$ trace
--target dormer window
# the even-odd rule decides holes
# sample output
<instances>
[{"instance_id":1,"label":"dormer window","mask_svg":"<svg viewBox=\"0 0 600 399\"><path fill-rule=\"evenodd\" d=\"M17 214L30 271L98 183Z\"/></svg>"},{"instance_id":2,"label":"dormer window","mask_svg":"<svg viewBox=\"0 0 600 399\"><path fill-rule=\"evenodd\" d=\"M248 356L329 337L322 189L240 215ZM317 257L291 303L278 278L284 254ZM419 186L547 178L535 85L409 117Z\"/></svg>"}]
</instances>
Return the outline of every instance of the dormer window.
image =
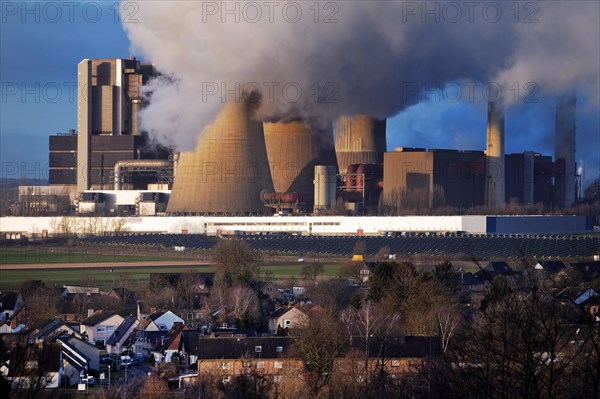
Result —
<instances>
[{"instance_id":1,"label":"dormer window","mask_svg":"<svg viewBox=\"0 0 600 399\"><path fill-rule=\"evenodd\" d=\"M262 351L262 346L255 346L255 352L257 353L261 353Z\"/></svg>"}]
</instances>

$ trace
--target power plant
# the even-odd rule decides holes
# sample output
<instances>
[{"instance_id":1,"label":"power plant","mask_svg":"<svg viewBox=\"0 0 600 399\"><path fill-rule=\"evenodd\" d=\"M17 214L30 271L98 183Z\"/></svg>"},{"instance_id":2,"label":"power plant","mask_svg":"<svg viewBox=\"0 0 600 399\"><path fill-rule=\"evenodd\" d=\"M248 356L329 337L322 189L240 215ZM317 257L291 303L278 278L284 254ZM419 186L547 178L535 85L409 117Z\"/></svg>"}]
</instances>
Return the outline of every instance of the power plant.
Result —
<instances>
[{"instance_id":1,"label":"power plant","mask_svg":"<svg viewBox=\"0 0 600 399\"><path fill-rule=\"evenodd\" d=\"M383 161L383 153L387 151L386 136L386 120L378 120L366 115L358 115L356 116L342 116L336 121L335 128L336 132L335 143L338 165L340 172L346 171L349 165L354 164L381 164Z\"/></svg>"},{"instance_id":2,"label":"power plant","mask_svg":"<svg viewBox=\"0 0 600 399\"><path fill-rule=\"evenodd\" d=\"M261 200L261 191L273 192L273 181L270 173L263 128L263 124L252 119L252 113L256 105L253 101L227 102L217 116L214 122L205 128L200 135L195 151L181 153L167 210L167 214L263 214L267 211Z\"/></svg>"},{"instance_id":3,"label":"power plant","mask_svg":"<svg viewBox=\"0 0 600 399\"><path fill-rule=\"evenodd\" d=\"M320 129L300 121L290 122L264 122L264 129L265 141L269 167L276 196L266 192L262 199L278 211L285 209L311 211L315 202L313 194L314 186L313 180L317 177L314 173L316 164L332 166L336 165L336 157L333 139L333 130L331 124L325 129ZM334 167L334 177L337 171Z\"/></svg>"},{"instance_id":4,"label":"power plant","mask_svg":"<svg viewBox=\"0 0 600 399\"><path fill-rule=\"evenodd\" d=\"M485 150L463 151L446 149L398 148L388 152L386 144L386 120L379 120L363 114L341 116L333 123L318 127L304 120L262 121L253 119L259 98L224 104L214 121L201 132L194 151L177 153L164 148L148 146L145 133L140 129L138 114L145 101L140 97L140 87L155 74L153 67L133 59L91 60L85 59L79 65L78 131L50 136L50 184L68 191L79 213L100 212L117 214L174 215L246 215L295 214L382 215L425 213L433 209L465 210L480 207L486 212L496 212L508 203L543 204L552 209L565 208L575 203L578 181L575 165L575 94L562 97L556 107L555 159L532 151L505 155L504 107L498 102L488 102ZM137 189L137 195L124 194Z\"/></svg>"}]
</instances>

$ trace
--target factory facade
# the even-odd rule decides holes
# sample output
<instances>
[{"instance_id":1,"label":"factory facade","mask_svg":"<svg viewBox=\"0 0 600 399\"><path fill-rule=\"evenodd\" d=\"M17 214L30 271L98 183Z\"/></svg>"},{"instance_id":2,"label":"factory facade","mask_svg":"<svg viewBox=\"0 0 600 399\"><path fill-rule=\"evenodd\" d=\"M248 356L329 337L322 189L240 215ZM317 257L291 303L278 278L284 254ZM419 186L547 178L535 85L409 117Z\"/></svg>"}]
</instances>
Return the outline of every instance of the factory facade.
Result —
<instances>
[{"instance_id":1,"label":"factory facade","mask_svg":"<svg viewBox=\"0 0 600 399\"><path fill-rule=\"evenodd\" d=\"M299 120L283 122L254 120L253 115L260 99L251 98L225 104L215 120L201 132L194 151L171 154L164 148L148 146L146 135L140 130L138 113L143 105L141 87L156 74L153 66L134 59L86 60L78 64L78 131L50 137L50 185L66 187L75 200L79 213L96 212L118 214L138 214L140 206L119 207L119 198L133 197L107 193L137 189L138 204L150 199L157 204L155 214L179 216L202 215L269 215L274 213L362 215L424 213L432 209L464 210L480 207L488 212L500 210L508 203L531 204L542 203L550 207L565 208L576 202L575 145L575 99L569 96L558 103L556 116L556 159L529 151L519 154L504 154L504 111L499 104L489 103L485 151L432 150L404 147L387 153L386 122L364 115L342 116L329 127L316 127Z\"/></svg>"}]
</instances>

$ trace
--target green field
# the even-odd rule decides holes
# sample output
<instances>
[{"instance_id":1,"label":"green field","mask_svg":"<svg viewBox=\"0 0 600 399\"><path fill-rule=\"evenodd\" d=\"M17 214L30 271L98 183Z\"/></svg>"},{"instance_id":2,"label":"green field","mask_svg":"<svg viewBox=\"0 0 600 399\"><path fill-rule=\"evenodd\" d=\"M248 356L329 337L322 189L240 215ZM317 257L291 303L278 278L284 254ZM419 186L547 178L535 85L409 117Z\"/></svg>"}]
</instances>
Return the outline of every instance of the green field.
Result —
<instances>
[{"instance_id":1,"label":"green field","mask_svg":"<svg viewBox=\"0 0 600 399\"><path fill-rule=\"evenodd\" d=\"M19 270L6 270L0 271L0 289L17 289L21 282L30 279L41 280L47 284L61 286L67 284L88 284L93 283L104 289L108 289L123 280L131 289L146 283L151 273L181 273L190 271L201 272L214 272L214 266L176 266L166 267L162 266L152 267L120 267L116 265L111 268L102 264L101 268L92 267L72 269ZM259 278L272 278L276 279L293 278L302 278L301 269L303 264L299 263L292 264L269 264L261 265ZM324 264L324 277L338 276L339 264Z\"/></svg>"},{"instance_id":2,"label":"green field","mask_svg":"<svg viewBox=\"0 0 600 399\"><path fill-rule=\"evenodd\" d=\"M0 248L0 264L28 264L51 263L72 263L105 262L133 262L178 260L181 258L154 256L132 255L130 251L120 250L113 250L111 254L82 249L75 249L68 251L49 248L23 249Z\"/></svg>"}]
</instances>

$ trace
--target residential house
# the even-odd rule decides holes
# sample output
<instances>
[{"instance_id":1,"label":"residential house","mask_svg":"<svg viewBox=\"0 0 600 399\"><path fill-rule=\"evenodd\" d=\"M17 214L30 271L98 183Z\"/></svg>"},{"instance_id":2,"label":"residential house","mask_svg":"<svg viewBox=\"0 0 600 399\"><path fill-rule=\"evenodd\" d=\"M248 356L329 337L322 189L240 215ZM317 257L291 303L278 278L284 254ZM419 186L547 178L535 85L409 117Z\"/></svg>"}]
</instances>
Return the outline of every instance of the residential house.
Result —
<instances>
[{"instance_id":1,"label":"residential house","mask_svg":"<svg viewBox=\"0 0 600 399\"><path fill-rule=\"evenodd\" d=\"M134 333L140 321L134 316L127 316L123 321L114 331L112 335L108 339L106 342L106 347L108 352L112 354L121 354L125 347L125 342L129 339L130 335Z\"/></svg>"},{"instance_id":2,"label":"residential house","mask_svg":"<svg viewBox=\"0 0 600 399\"><path fill-rule=\"evenodd\" d=\"M82 333L86 335L88 342L103 346L108 339L122 322L123 322L124 318L115 312L111 311L99 311L81 321Z\"/></svg>"},{"instance_id":3,"label":"residential house","mask_svg":"<svg viewBox=\"0 0 600 399\"><path fill-rule=\"evenodd\" d=\"M198 358L198 375L220 375L224 383L228 382L231 377L243 374L254 373L263 377L268 376L272 378L275 383L283 382L282 376L290 376L289 380L296 378L303 372L304 364L300 359L291 357L290 352L293 340L286 337L258 337L254 338L200 338L196 350L192 355Z\"/></svg>"},{"instance_id":4,"label":"residential house","mask_svg":"<svg viewBox=\"0 0 600 399\"><path fill-rule=\"evenodd\" d=\"M48 388L56 388L60 386L61 379L63 371L62 348L61 343L41 343L33 345L17 345L11 352L8 367L7 379L11 381L11 385L13 389L27 389L31 391L35 391Z\"/></svg>"},{"instance_id":5,"label":"residential house","mask_svg":"<svg viewBox=\"0 0 600 399\"><path fill-rule=\"evenodd\" d=\"M0 334L9 334L13 332L13 330L9 324L3 321L0 321Z\"/></svg>"},{"instance_id":6,"label":"residential house","mask_svg":"<svg viewBox=\"0 0 600 399\"><path fill-rule=\"evenodd\" d=\"M304 297L306 292L306 288L302 286L295 286L293 287L292 288L292 294L294 298L296 300Z\"/></svg>"},{"instance_id":7,"label":"residential house","mask_svg":"<svg viewBox=\"0 0 600 399\"><path fill-rule=\"evenodd\" d=\"M144 319L139 321L135 332L131 334L129 339L136 353L141 353L145 356L151 356L153 351L159 346L164 344L164 343L168 338L168 334L170 330L163 330L159 328L156 325L153 320Z\"/></svg>"},{"instance_id":8,"label":"residential house","mask_svg":"<svg viewBox=\"0 0 600 399\"><path fill-rule=\"evenodd\" d=\"M100 294L101 292L99 288L95 287L78 286L68 285L63 285L62 294L63 298L67 298L68 296L84 294L85 295Z\"/></svg>"},{"instance_id":9,"label":"residential house","mask_svg":"<svg viewBox=\"0 0 600 399\"><path fill-rule=\"evenodd\" d=\"M176 323L184 324L184 320L171 311L154 312L146 318L151 321L145 329L147 331L169 331L173 326Z\"/></svg>"},{"instance_id":10,"label":"residential house","mask_svg":"<svg viewBox=\"0 0 600 399\"><path fill-rule=\"evenodd\" d=\"M70 385L77 383L81 375L87 373L90 368L90 359L75 347L68 342L68 336L63 337L59 337L58 341L62 346L63 370L63 374L67 379L67 384Z\"/></svg>"},{"instance_id":11,"label":"residential house","mask_svg":"<svg viewBox=\"0 0 600 399\"><path fill-rule=\"evenodd\" d=\"M370 278L375 272L375 270L377 266L377 262L368 262L364 261L360 270L359 269L360 281L362 283L368 283Z\"/></svg>"},{"instance_id":12,"label":"residential house","mask_svg":"<svg viewBox=\"0 0 600 399\"><path fill-rule=\"evenodd\" d=\"M546 276L551 275L557 274L562 271L566 268L565 264L561 261L538 261L534 267L534 270L540 272L538 271L544 272Z\"/></svg>"},{"instance_id":13,"label":"residential house","mask_svg":"<svg viewBox=\"0 0 600 399\"><path fill-rule=\"evenodd\" d=\"M596 305L597 301L596 298L600 298L600 296L593 288L568 287L559 292L556 296L556 298L563 306L577 306L581 315L596 317L597 309Z\"/></svg>"},{"instance_id":14,"label":"residential house","mask_svg":"<svg viewBox=\"0 0 600 399\"><path fill-rule=\"evenodd\" d=\"M259 292L270 299L275 302L282 303L284 302L284 295L272 282L268 281L260 281L256 282L254 288Z\"/></svg>"},{"instance_id":15,"label":"residential house","mask_svg":"<svg viewBox=\"0 0 600 399\"><path fill-rule=\"evenodd\" d=\"M36 342L45 341L50 341L54 338L61 335L66 334L82 339L83 337L80 331L80 325L77 323L68 323L58 318L54 318L54 319L44 326L34 337Z\"/></svg>"},{"instance_id":16,"label":"residential house","mask_svg":"<svg viewBox=\"0 0 600 399\"><path fill-rule=\"evenodd\" d=\"M58 306L58 312L57 316L62 320L68 322L77 322L80 318L80 312L78 308L74 302L70 301L62 301Z\"/></svg>"},{"instance_id":17,"label":"residential house","mask_svg":"<svg viewBox=\"0 0 600 399\"><path fill-rule=\"evenodd\" d=\"M70 346L74 348L85 356L88 360L88 370L99 371L100 369L100 348L76 337L72 336L65 336L67 335L61 337L61 340L63 340Z\"/></svg>"},{"instance_id":18,"label":"residential house","mask_svg":"<svg viewBox=\"0 0 600 399\"><path fill-rule=\"evenodd\" d=\"M398 378L401 374L426 375L427 371L427 363L434 358L439 358L442 353L439 337L425 336L407 336L387 342L382 346L380 341L373 339L367 345L368 353L364 353L365 344L364 339L359 338L352 340L353 355L336 359L333 372L343 374L347 376L354 374L357 380L363 380L367 377L364 373L372 373L383 370L391 378Z\"/></svg>"},{"instance_id":19,"label":"residential house","mask_svg":"<svg viewBox=\"0 0 600 399\"><path fill-rule=\"evenodd\" d=\"M23 298L20 292L14 291L9 291L5 292L0 292L0 321L8 321L12 318L13 314L19 310L23 306L24 302Z\"/></svg>"},{"instance_id":20,"label":"residential house","mask_svg":"<svg viewBox=\"0 0 600 399\"><path fill-rule=\"evenodd\" d=\"M172 328L168 333L166 339L158 346L152 351L152 355L154 355L154 359L158 362L162 362L169 363L173 361L174 356L178 356L180 349L183 332L189 330L188 327L181 324L175 324Z\"/></svg>"},{"instance_id":21,"label":"residential house","mask_svg":"<svg viewBox=\"0 0 600 399\"><path fill-rule=\"evenodd\" d=\"M308 322L309 312L324 310L320 306L316 305L296 305L298 306L282 307L277 309L269 315L268 319L269 331L274 334L277 333L278 329L284 330L304 327Z\"/></svg>"},{"instance_id":22,"label":"residential house","mask_svg":"<svg viewBox=\"0 0 600 399\"><path fill-rule=\"evenodd\" d=\"M485 271L503 275L508 276L513 274L513 269L506 262L502 261L489 261L485 267L484 269Z\"/></svg>"},{"instance_id":23,"label":"residential house","mask_svg":"<svg viewBox=\"0 0 600 399\"><path fill-rule=\"evenodd\" d=\"M462 287L462 291L473 292L481 292L485 291L486 287L485 282L475 277L471 272L461 273Z\"/></svg>"}]
</instances>

